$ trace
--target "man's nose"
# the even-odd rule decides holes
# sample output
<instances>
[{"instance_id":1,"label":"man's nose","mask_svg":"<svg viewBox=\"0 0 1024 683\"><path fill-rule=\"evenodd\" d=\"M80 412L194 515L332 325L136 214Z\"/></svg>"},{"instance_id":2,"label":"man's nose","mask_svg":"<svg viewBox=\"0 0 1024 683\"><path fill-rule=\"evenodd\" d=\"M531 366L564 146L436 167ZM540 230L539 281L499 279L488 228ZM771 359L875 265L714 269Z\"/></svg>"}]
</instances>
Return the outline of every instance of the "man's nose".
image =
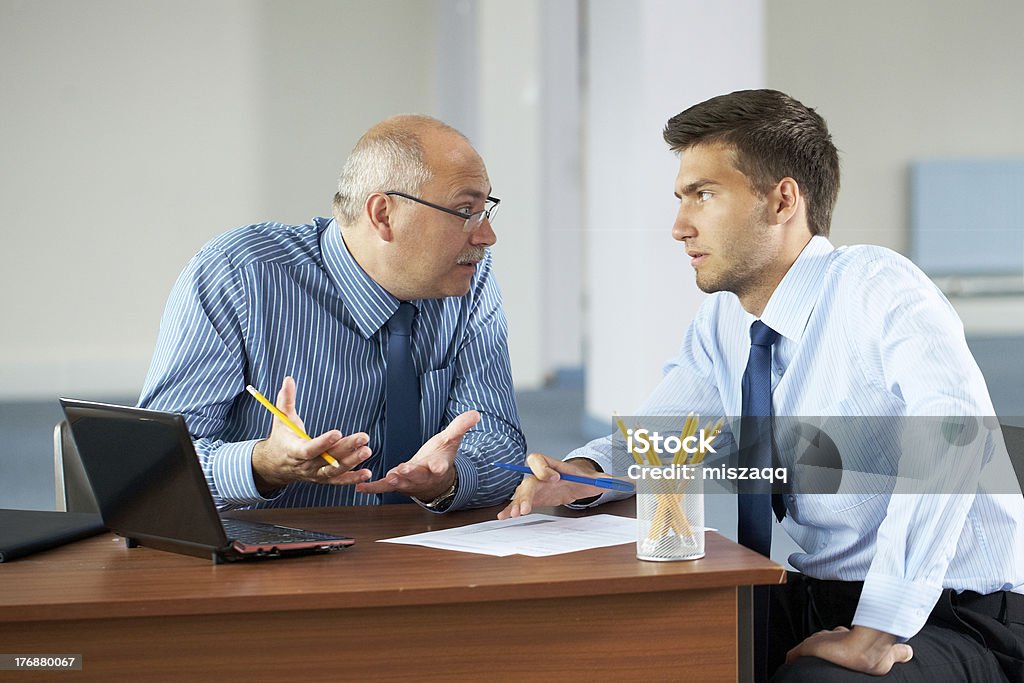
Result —
<instances>
[{"instance_id":1,"label":"man's nose","mask_svg":"<svg viewBox=\"0 0 1024 683\"><path fill-rule=\"evenodd\" d=\"M672 228L672 238L678 241L684 241L695 235L695 232L691 223L687 212L685 206L680 205L674 222Z\"/></svg>"},{"instance_id":2,"label":"man's nose","mask_svg":"<svg viewBox=\"0 0 1024 683\"><path fill-rule=\"evenodd\" d=\"M498 239L493 229L489 218L485 218L471 233L470 238L470 244L477 245L488 247L494 245Z\"/></svg>"}]
</instances>

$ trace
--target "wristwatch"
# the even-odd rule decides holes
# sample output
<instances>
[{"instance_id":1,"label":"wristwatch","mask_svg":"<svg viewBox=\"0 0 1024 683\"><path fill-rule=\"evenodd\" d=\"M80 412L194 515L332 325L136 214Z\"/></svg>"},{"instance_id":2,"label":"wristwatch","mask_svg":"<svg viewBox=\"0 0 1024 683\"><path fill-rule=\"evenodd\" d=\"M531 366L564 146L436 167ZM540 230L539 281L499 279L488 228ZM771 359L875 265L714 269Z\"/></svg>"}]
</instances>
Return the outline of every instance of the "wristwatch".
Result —
<instances>
[{"instance_id":1,"label":"wristwatch","mask_svg":"<svg viewBox=\"0 0 1024 683\"><path fill-rule=\"evenodd\" d=\"M458 489L458 475L456 469L455 478L450 488L430 502L426 502L414 497L414 498L427 509L440 512L446 510L453 500Z\"/></svg>"}]
</instances>

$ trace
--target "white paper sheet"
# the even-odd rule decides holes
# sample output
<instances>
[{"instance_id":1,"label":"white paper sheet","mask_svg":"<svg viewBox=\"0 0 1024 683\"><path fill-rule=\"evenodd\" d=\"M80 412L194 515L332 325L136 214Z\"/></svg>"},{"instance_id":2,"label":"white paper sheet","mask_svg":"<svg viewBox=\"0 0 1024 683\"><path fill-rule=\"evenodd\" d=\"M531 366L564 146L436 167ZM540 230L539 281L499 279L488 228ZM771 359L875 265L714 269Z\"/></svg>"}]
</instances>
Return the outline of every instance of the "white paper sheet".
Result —
<instances>
[{"instance_id":1,"label":"white paper sheet","mask_svg":"<svg viewBox=\"0 0 1024 683\"><path fill-rule=\"evenodd\" d=\"M636 542L638 524L634 518L603 514L577 518L558 517L541 514L531 514L526 516L505 520L495 520L449 529L379 540L383 542L405 544L497 556L522 555L539 557Z\"/></svg>"}]
</instances>

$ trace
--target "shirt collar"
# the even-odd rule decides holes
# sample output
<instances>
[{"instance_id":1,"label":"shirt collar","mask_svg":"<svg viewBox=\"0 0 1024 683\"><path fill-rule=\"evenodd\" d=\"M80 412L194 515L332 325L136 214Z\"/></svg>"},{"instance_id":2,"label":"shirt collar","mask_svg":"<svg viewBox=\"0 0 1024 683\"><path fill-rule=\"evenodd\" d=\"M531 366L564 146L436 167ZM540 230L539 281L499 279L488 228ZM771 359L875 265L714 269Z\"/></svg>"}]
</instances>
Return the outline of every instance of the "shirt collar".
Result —
<instances>
[{"instance_id":1,"label":"shirt collar","mask_svg":"<svg viewBox=\"0 0 1024 683\"><path fill-rule=\"evenodd\" d=\"M367 339L373 336L395 312L400 304L399 300L388 292L365 272L348 250L336 220L324 218L316 218L317 229L321 230L320 245L326 271L353 318L360 333Z\"/></svg>"},{"instance_id":2,"label":"shirt collar","mask_svg":"<svg viewBox=\"0 0 1024 683\"><path fill-rule=\"evenodd\" d=\"M763 322L784 337L796 343L801 339L808 320L818 298L817 294L821 291L821 282L829 263L834 247L826 237L818 235L812 237L788 271L771 296L760 318Z\"/></svg>"}]
</instances>

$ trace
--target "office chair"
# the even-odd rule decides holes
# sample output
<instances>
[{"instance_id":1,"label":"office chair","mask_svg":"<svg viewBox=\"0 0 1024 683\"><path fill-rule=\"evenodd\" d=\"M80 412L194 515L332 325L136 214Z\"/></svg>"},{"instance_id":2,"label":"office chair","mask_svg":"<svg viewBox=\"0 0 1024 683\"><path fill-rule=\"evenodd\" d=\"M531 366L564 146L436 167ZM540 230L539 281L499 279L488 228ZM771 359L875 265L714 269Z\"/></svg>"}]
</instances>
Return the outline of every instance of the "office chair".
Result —
<instances>
[{"instance_id":1,"label":"office chair","mask_svg":"<svg viewBox=\"0 0 1024 683\"><path fill-rule=\"evenodd\" d=\"M62 420L55 426L53 435L54 455L54 472L56 503L56 510L70 512L98 512L99 510L78 453L67 422Z\"/></svg>"}]
</instances>

